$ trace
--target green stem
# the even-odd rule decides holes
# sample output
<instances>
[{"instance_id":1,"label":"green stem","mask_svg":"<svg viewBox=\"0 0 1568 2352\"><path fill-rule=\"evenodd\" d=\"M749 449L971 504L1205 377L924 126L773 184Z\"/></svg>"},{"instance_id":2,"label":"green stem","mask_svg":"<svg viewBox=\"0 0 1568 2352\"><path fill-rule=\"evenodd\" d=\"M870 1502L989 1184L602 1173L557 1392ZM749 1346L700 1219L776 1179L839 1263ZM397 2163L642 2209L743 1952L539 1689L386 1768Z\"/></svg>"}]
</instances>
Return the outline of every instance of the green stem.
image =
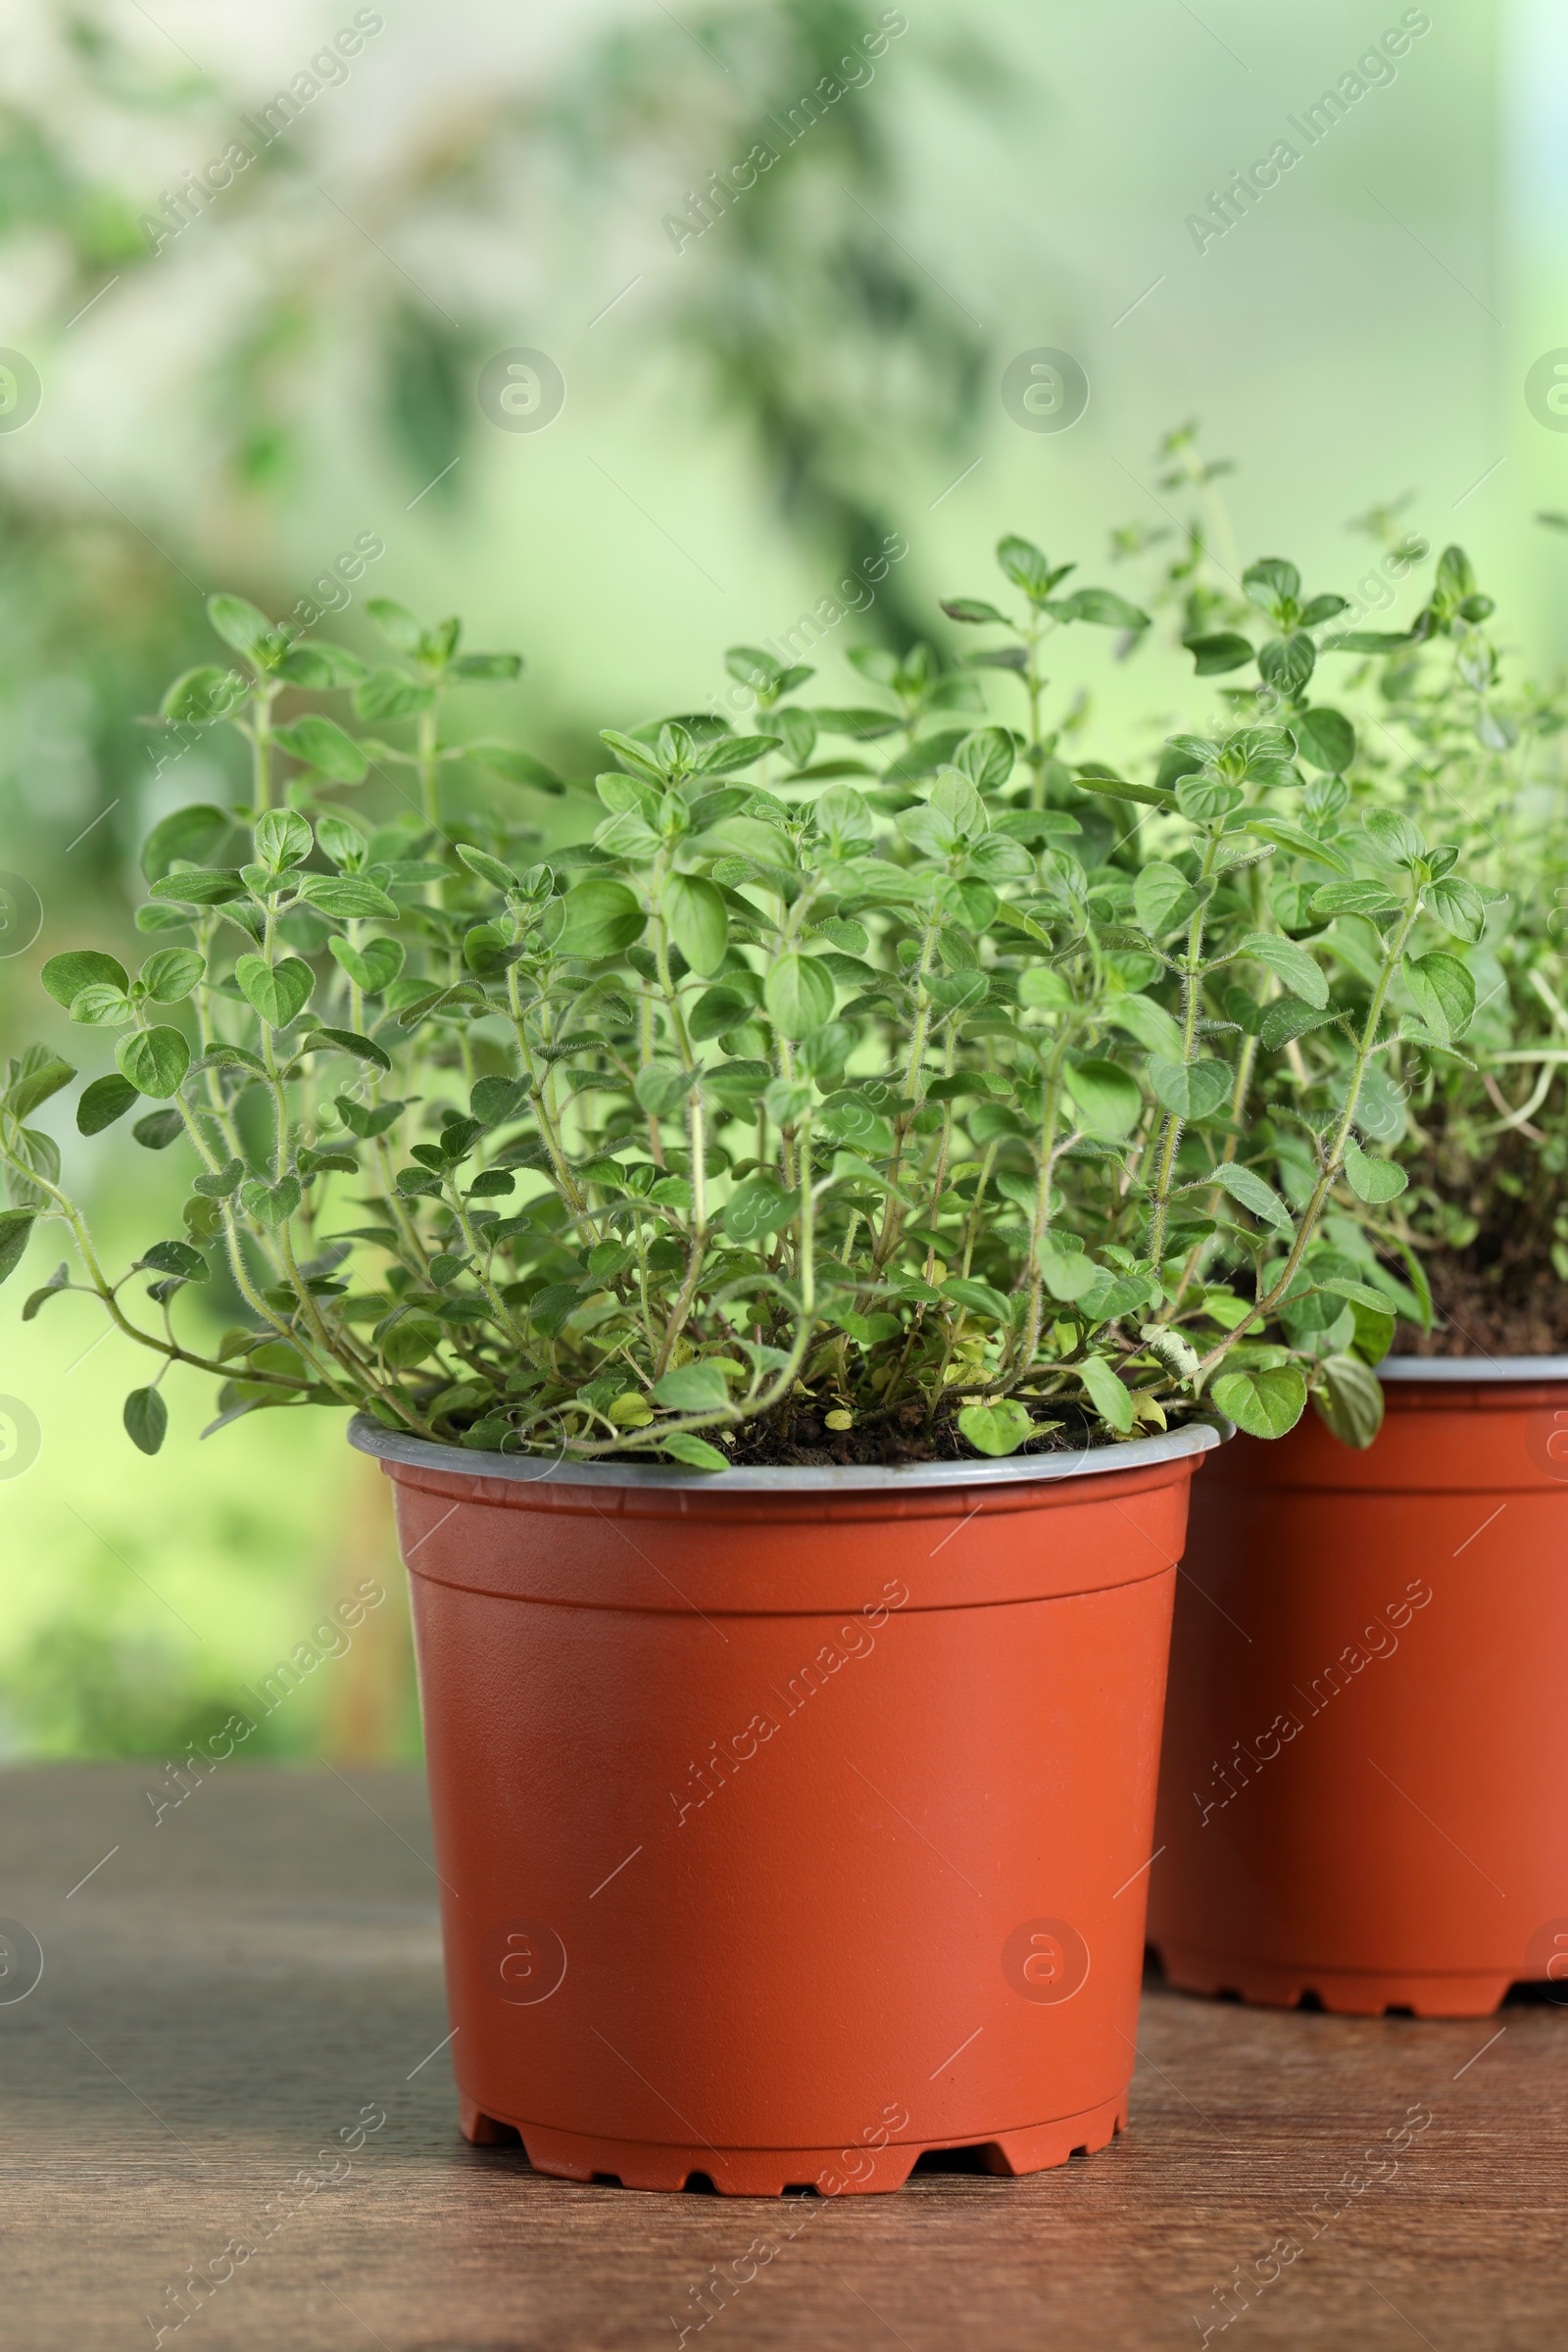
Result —
<instances>
[{"instance_id":1,"label":"green stem","mask_svg":"<svg viewBox=\"0 0 1568 2352\"><path fill-rule=\"evenodd\" d=\"M1208 1352L1193 1376L1195 1387L1201 1383L1246 1333L1266 1320L1284 1298L1301 1263L1331 1191L1343 1173L1343 1154L1353 1123L1361 1086L1375 1051L1384 1005L1410 933L1422 908L1418 885L1385 955L1355 1054L1342 1114L1323 1157L1323 1167L1302 1215L1297 1238L1281 1274L1267 1295L1259 1298L1250 1314Z\"/></svg>"}]
</instances>

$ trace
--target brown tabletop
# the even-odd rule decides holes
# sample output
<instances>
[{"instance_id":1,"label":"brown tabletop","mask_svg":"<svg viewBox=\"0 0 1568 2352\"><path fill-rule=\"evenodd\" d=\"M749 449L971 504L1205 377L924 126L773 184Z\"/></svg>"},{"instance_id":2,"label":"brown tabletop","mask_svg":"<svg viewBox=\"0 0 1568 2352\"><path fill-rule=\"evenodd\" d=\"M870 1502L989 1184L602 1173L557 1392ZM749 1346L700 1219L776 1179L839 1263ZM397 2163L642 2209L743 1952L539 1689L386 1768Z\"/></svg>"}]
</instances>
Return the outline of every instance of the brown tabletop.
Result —
<instances>
[{"instance_id":1,"label":"brown tabletop","mask_svg":"<svg viewBox=\"0 0 1568 2352\"><path fill-rule=\"evenodd\" d=\"M1242 2344L1505 2352L1568 2345L1568 2011L1522 1999L1486 2023L1366 2022L1205 2003L1147 1987L1130 2132L1102 2154L1015 2182L961 2169L923 2169L895 2196L746 2201L572 2184L533 2175L518 2148L471 2149L460 2138L449 2064L423 1781L414 1773L300 1771L234 1764L156 1819L144 1790L171 1793L166 1776L119 1767L58 1767L0 1775L0 2345L32 2352L179 2344L180 2348L388 2346L399 2352L573 2352L656 2346L851 2348L993 2346L1031 2352Z\"/></svg>"}]
</instances>

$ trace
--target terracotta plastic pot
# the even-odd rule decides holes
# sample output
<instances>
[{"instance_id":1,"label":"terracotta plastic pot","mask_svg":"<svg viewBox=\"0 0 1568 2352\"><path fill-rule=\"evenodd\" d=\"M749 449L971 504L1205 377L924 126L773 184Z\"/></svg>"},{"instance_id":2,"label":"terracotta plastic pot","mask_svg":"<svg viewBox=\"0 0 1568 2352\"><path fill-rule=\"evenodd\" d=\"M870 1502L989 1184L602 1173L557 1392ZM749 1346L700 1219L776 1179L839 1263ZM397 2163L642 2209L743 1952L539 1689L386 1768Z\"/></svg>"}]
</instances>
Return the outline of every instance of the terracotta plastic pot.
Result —
<instances>
[{"instance_id":1,"label":"terracotta plastic pot","mask_svg":"<svg viewBox=\"0 0 1568 2352\"><path fill-rule=\"evenodd\" d=\"M896 2189L924 2149L982 2145L992 2170L1021 2175L1103 2144L1124 2125L1134 2047L1169 1616L1192 1473L1216 1433L1201 1427L1073 1457L880 1471L733 1471L716 1480L666 1468L541 1467L403 1439L361 1419L352 1437L393 1476L414 1598L462 2128L471 2140L517 2131L536 2169L673 2191L699 2172L726 2194Z\"/></svg>"},{"instance_id":2,"label":"terracotta plastic pot","mask_svg":"<svg viewBox=\"0 0 1568 2352\"><path fill-rule=\"evenodd\" d=\"M1341 1446L1312 1414L1278 1444L1236 1440L1199 1487L1177 1600L1149 1931L1168 1978L1184 1988L1280 2005L1313 1994L1330 2011L1486 2016L1515 1981L1568 1977L1568 1358L1465 1360L1388 1359L1385 1427L1366 1452Z\"/></svg>"}]
</instances>

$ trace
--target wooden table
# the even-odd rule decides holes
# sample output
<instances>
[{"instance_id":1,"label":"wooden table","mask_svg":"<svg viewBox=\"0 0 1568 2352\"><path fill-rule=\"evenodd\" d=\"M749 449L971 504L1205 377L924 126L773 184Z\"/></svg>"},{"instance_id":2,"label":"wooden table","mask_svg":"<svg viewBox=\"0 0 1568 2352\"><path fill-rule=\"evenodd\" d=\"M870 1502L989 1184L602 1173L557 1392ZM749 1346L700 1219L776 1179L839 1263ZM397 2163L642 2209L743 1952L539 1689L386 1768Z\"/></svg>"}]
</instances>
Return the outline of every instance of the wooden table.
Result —
<instances>
[{"instance_id":1,"label":"wooden table","mask_svg":"<svg viewBox=\"0 0 1568 2352\"><path fill-rule=\"evenodd\" d=\"M1568 2344L1568 2012L1523 2001L1485 2023L1364 2022L1203 2003L1148 1987L1130 2132L1102 2154L1015 2183L960 2169L920 2171L897 2196L774 2202L642 2194L535 2177L516 2148L471 2149L460 2139L450 2074L423 1783L416 1774L304 1772L236 1763L218 1770L156 1823L144 1789L172 1792L165 1777L119 1767L61 1767L0 1776L0 1910L12 1923L0 1985L0 2345L34 2352L177 2344L183 2348L393 2346L397 2352L570 2352L667 2346L839 2348L1134 2348L1212 2344L1546 2352ZM1414 2110L1432 2118L1381 2180L1352 2169ZM233 2270L174 2331L190 2268ZM733 2281L727 2298L698 2300L715 2266ZM1239 2275L1252 2279L1248 2306L1214 2291ZM1262 2287L1280 2238L1302 2249Z\"/></svg>"}]
</instances>

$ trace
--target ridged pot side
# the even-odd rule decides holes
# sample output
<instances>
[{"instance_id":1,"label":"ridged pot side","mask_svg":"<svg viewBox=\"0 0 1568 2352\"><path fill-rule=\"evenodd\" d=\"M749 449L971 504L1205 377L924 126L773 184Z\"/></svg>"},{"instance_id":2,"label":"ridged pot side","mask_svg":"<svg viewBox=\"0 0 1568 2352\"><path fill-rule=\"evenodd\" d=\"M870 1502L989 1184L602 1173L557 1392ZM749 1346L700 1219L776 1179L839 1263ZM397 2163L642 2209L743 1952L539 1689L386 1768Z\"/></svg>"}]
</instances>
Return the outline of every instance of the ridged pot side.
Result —
<instances>
[{"instance_id":1,"label":"ridged pot side","mask_svg":"<svg viewBox=\"0 0 1568 2352\"><path fill-rule=\"evenodd\" d=\"M978 2144L995 2171L1025 2173L1104 2143L1124 2122L1133 2057L1169 1617L1192 1471L1212 1431L1192 1432L1191 1448L1069 1478L1004 1476L958 1465L959 1484L754 1492L687 1479L592 1486L489 1476L470 1457L389 1461L413 1586L462 2120L470 2138L517 2131L539 2170L672 2190L700 2172L727 2194L773 2194L807 2181L832 2192L899 2187L923 2149Z\"/></svg>"},{"instance_id":2,"label":"ridged pot side","mask_svg":"<svg viewBox=\"0 0 1568 2352\"><path fill-rule=\"evenodd\" d=\"M1168 1977L1188 1989L1282 2004L1314 1994L1329 2009L1358 2014L1489 2015L1513 1982L1568 1976L1568 1364L1557 1358L1465 1365L1406 1358L1385 1367L1387 1420L1370 1449L1348 1451L1312 1418L1275 1446L1238 1439L1199 1485L1176 1609L1149 1930Z\"/></svg>"}]
</instances>

